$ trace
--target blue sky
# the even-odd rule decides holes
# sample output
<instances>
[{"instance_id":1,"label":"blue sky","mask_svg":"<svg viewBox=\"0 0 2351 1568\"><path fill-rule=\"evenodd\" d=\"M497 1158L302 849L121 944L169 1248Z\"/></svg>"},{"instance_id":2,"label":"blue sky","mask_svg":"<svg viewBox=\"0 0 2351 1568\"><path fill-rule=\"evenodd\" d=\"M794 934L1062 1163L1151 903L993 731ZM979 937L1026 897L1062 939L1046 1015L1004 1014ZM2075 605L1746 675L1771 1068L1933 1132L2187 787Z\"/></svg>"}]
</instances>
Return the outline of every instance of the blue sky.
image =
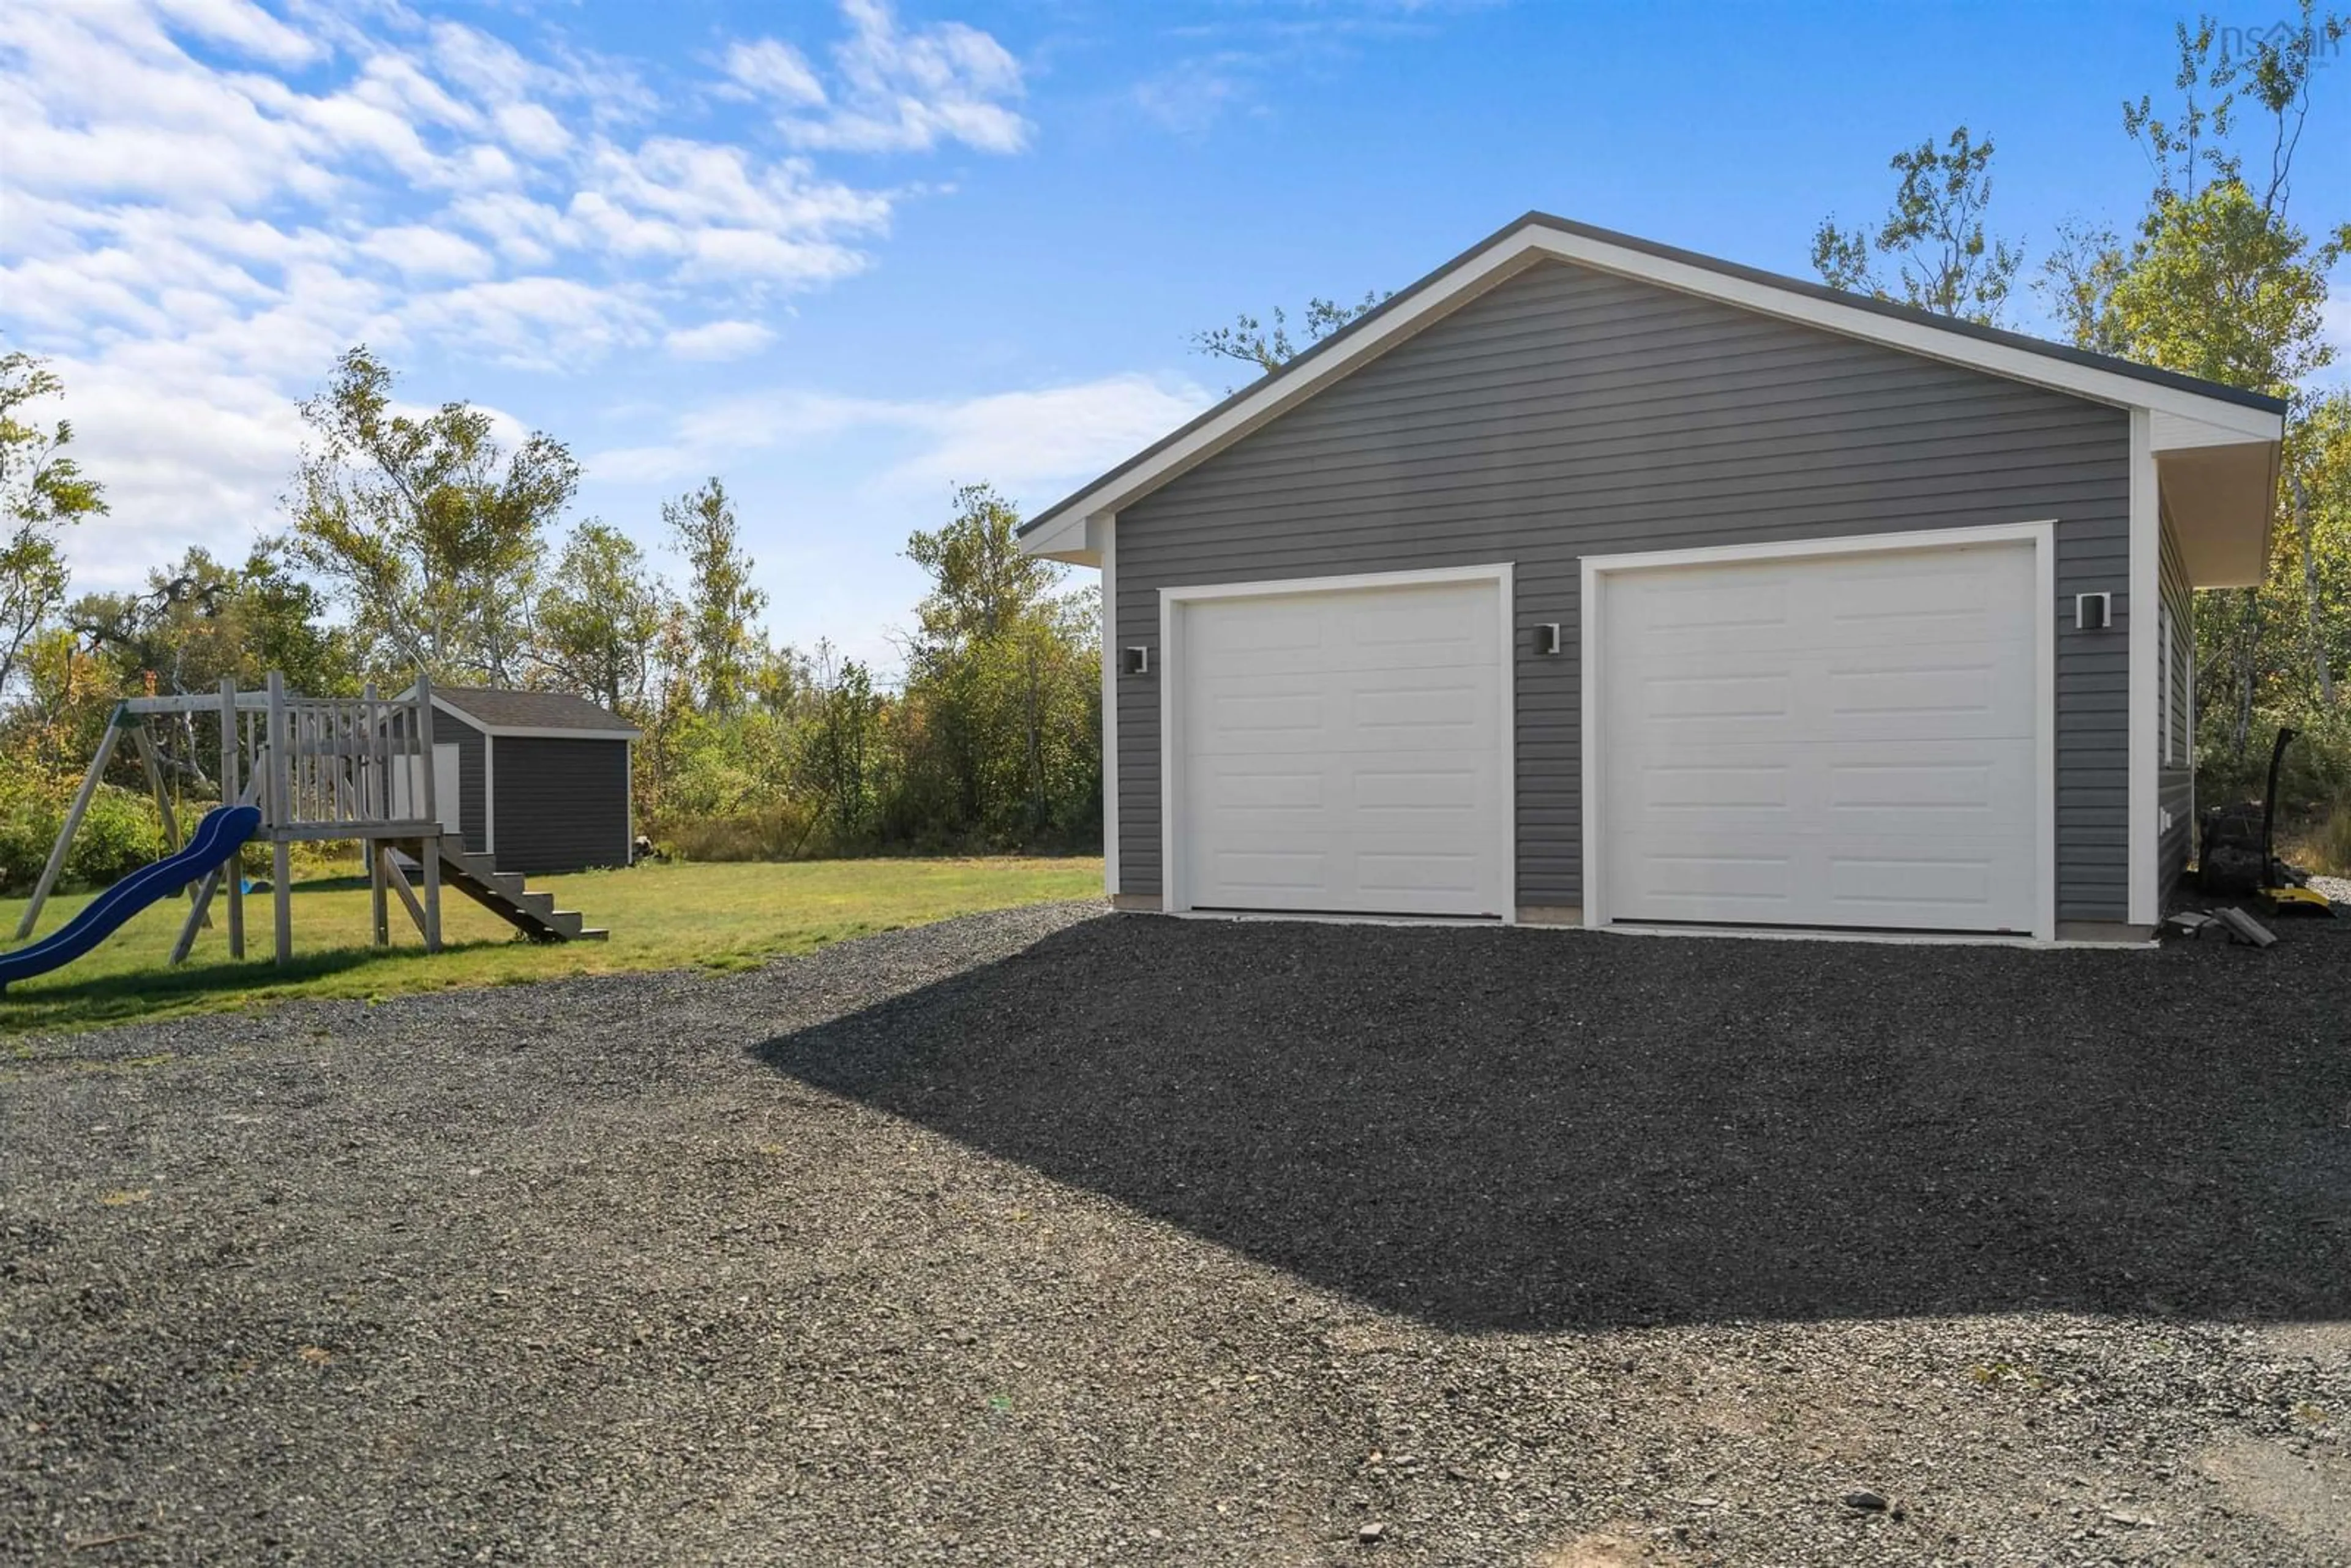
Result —
<instances>
[{"instance_id":1,"label":"blue sky","mask_svg":"<svg viewBox=\"0 0 2351 1568\"><path fill-rule=\"evenodd\" d=\"M2121 99L2168 85L2177 9L2158 5L1616 6L1420 3L823 4L16 0L0 19L0 336L54 359L89 468L111 484L115 511L74 543L82 586L123 587L191 542L230 551L283 524L276 507L300 436L291 408L349 341L376 345L418 404L464 397L568 440L588 466L577 516L599 515L657 546L659 501L715 473L735 491L779 641L830 639L889 672L921 578L899 554L908 529L942 521L952 483L989 479L1033 510L1171 427L1241 378L1185 340L1241 309L1400 287L1531 207L1800 275L1823 214L1861 222L1884 207L1891 151L1962 122L1998 143L1994 225L2039 256L2067 216L2126 223L2146 190L2147 165L2118 126ZM2323 67L2294 199L2305 225L2351 217L2351 60ZM2220 18L2249 28L2276 21L2273 4Z\"/></svg>"}]
</instances>

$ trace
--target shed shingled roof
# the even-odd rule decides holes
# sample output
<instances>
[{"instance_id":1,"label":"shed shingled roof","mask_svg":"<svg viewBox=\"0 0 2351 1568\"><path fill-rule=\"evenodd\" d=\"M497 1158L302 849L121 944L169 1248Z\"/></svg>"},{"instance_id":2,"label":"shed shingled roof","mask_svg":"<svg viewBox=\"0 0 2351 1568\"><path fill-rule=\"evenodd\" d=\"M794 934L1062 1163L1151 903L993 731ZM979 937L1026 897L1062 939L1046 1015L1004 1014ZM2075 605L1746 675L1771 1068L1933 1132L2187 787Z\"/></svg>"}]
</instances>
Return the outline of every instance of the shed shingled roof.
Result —
<instances>
[{"instance_id":1,"label":"shed shingled roof","mask_svg":"<svg viewBox=\"0 0 2351 1568\"><path fill-rule=\"evenodd\" d=\"M617 739L637 735L636 727L599 705L569 693L435 685L434 695L483 725L500 729L527 729L610 730Z\"/></svg>"}]
</instances>

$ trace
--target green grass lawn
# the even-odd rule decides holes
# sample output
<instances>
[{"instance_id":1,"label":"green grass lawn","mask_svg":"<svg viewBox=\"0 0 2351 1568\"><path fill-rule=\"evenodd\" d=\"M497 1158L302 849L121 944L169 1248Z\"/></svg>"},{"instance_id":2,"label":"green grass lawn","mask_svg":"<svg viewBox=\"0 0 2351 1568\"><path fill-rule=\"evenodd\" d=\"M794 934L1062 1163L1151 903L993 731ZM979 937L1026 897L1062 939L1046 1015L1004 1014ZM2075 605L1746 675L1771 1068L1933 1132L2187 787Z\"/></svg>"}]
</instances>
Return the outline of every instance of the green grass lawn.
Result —
<instances>
[{"instance_id":1,"label":"green grass lawn","mask_svg":"<svg viewBox=\"0 0 2351 1568\"><path fill-rule=\"evenodd\" d=\"M294 963L282 969L272 964L271 901L266 894L246 898L247 961L227 958L225 900L215 900L213 928L201 933L187 965L174 971L165 962L188 907L183 900L150 906L97 950L71 965L11 986L0 998L0 1033L57 1030L250 1007L299 998L376 998L402 993L518 983L569 975L684 967L737 968L837 940L995 908L1099 894L1102 873L1098 858L875 859L786 863L645 864L632 869L530 879L530 884L611 933L609 940L541 946L516 939L510 927L455 890L444 890L444 952L431 956L395 897L392 949L369 946L369 897L363 878L345 875L294 883ZM57 930L88 900L80 895L52 898L35 937ZM0 899L0 936L12 935L25 901Z\"/></svg>"}]
</instances>

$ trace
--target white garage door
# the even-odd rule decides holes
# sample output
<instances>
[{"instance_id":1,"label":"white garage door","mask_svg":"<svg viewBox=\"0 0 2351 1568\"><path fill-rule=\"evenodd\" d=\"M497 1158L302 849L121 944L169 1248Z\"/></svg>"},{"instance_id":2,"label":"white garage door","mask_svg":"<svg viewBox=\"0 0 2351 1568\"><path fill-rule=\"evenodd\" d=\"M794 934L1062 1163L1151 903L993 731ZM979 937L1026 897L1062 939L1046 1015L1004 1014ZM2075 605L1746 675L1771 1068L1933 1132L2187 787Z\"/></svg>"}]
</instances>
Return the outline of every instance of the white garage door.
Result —
<instances>
[{"instance_id":1,"label":"white garage door","mask_svg":"<svg viewBox=\"0 0 2351 1568\"><path fill-rule=\"evenodd\" d=\"M1177 739L1170 801L1180 904L1196 908L1483 915L1502 914L1509 895L1499 592L1491 580L1373 590L1189 600L1175 605L1174 729Z\"/></svg>"},{"instance_id":2,"label":"white garage door","mask_svg":"<svg viewBox=\"0 0 2351 1568\"><path fill-rule=\"evenodd\" d=\"M1604 573L1599 637L1604 908L1610 919L2022 932L2034 930L2038 905L2036 564L2032 544L2022 542Z\"/></svg>"}]
</instances>

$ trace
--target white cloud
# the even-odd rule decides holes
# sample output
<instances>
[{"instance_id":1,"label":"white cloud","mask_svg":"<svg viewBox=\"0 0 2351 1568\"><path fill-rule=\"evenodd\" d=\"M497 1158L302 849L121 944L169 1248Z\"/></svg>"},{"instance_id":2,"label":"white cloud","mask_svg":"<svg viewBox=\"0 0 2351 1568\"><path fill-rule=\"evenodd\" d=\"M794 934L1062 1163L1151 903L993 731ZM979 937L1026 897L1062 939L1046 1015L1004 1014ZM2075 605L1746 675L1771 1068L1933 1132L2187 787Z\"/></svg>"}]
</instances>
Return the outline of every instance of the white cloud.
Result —
<instances>
[{"instance_id":1,"label":"white cloud","mask_svg":"<svg viewBox=\"0 0 2351 1568\"><path fill-rule=\"evenodd\" d=\"M158 9L194 33L280 66L299 66L313 60L322 52L318 43L288 26L247 0L159 0Z\"/></svg>"},{"instance_id":2,"label":"white cloud","mask_svg":"<svg viewBox=\"0 0 2351 1568\"><path fill-rule=\"evenodd\" d=\"M507 143L525 155L537 159L553 158L569 147L571 136L553 113L542 105L534 103L512 103L500 107L495 119Z\"/></svg>"},{"instance_id":3,"label":"white cloud","mask_svg":"<svg viewBox=\"0 0 2351 1568\"><path fill-rule=\"evenodd\" d=\"M803 55L791 46L769 37L732 45L726 55L724 68L727 76L743 89L777 99L789 106L821 105L828 99L825 90Z\"/></svg>"},{"instance_id":4,"label":"white cloud","mask_svg":"<svg viewBox=\"0 0 2351 1568\"><path fill-rule=\"evenodd\" d=\"M136 364L61 359L51 362L68 388L66 410L76 423L78 455L105 481L110 511L80 524L71 543L80 589L122 588L142 584L148 570L194 544L238 556L257 534L271 528L300 434L293 404L271 380L187 369L161 381ZM99 432L104 432L102 461L99 460Z\"/></svg>"},{"instance_id":5,"label":"white cloud","mask_svg":"<svg viewBox=\"0 0 2351 1568\"><path fill-rule=\"evenodd\" d=\"M775 331L761 323L745 320L719 320L691 328L673 329L666 334L663 344L671 356L683 360L716 361L740 359L759 351L774 340Z\"/></svg>"},{"instance_id":6,"label":"white cloud","mask_svg":"<svg viewBox=\"0 0 2351 1568\"><path fill-rule=\"evenodd\" d=\"M593 472L609 479L652 482L690 477L749 452L814 445L852 434L879 436L901 449L870 483L874 493L897 498L935 493L947 485L985 480L1034 505L1056 500L1063 490L1093 476L1188 420L1214 399L1198 385L1130 374L1055 387L985 394L956 400L893 400L852 398L795 389L727 396L681 413L662 444L600 452L587 460Z\"/></svg>"},{"instance_id":7,"label":"white cloud","mask_svg":"<svg viewBox=\"0 0 2351 1568\"><path fill-rule=\"evenodd\" d=\"M1258 87L1248 68L1250 62L1240 57L1216 57L1182 60L1134 87L1131 98L1147 117L1179 135L1196 136L1206 132L1233 110L1256 108L1260 100Z\"/></svg>"},{"instance_id":8,"label":"white cloud","mask_svg":"<svg viewBox=\"0 0 2351 1568\"><path fill-rule=\"evenodd\" d=\"M1143 115L1180 136L1200 137L1229 115L1270 115L1270 85L1342 67L1370 47L1425 37L1435 32L1440 12L1481 8L1492 0L1313 0L1295 5L1217 7L1206 19L1166 27L1161 62L1125 96Z\"/></svg>"},{"instance_id":9,"label":"white cloud","mask_svg":"<svg viewBox=\"0 0 2351 1568\"><path fill-rule=\"evenodd\" d=\"M477 278L488 276L495 265L490 255L480 246L446 230L423 225L404 225L374 230L358 248L390 264L410 278L445 277Z\"/></svg>"},{"instance_id":10,"label":"white cloud","mask_svg":"<svg viewBox=\"0 0 2351 1568\"><path fill-rule=\"evenodd\" d=\"M568 278L542 276L476 283L413 301L401 319L409 327L463 339L498 361L521 368L548 370L580 368L601 359L613 349L649 342L658 316L652 308L632 296Z\"/></svg>"},{"instance_id":11,"label":"white cloud","mask_svg":"<svg viewBox=\"0 0 2351 1568\"><path fill-rule=\"evenodd\" d=\"M1006 153L1022 150L1031 128L1010 104L1026 91L1020 66L991 36L955 21L904 32L886 0L842 0L841 10L852 31L832 52L841 88L830 99L785 98L787 109L828 101L825 114L785 115L778 123L786 139L802 149L882 152L927 150L943 141L958 141L982 152ZM806 87L817 87L811 72Z\"/></svg>"},{"instance_id":12,"label":"white cloud","mask_svg":"<svg viewBox=\"0 0 2351 1568\"><path fill-rule=\"evenodd\" d=\"M474 28L452 22L434 24L430 31L430 56L441 73L484 101L501 104L523 101L545 78L540 71L510 46Z\"/></svg>"},{"instance_id":13,"label":"white cloud","mask_svg":"<svg viewBox=\"0 0 2351 1568\"><path fill-rule=\"evenodd\" d=\"M0 336L56 360L87 465L108 482L115 510L75 548L83 587L119 587L189 541L234 551L264 528L299 442L292 407L350 343L542 371L575 371L632 352L713 361L758 353L783 298L863 271L904 192L844 182L812 161L828 150L917 152L949 142L1006 152L1024 144L1019 64L988 36L952 22L904 29L884 5L851 0L823 75L797 45L758 37L723 49L719 88L773 104L793 156L713 140L692 92L654 95L626 65L584 53L542 28L526 50L462 19L423 17L401 4L264 5L253 0L18 0L0 4Z\"/></svg>"},{"instance_id":14,"label":"white cloud","mask_svg":"<svg viewBox=\"0 0 2351 1568\"><path fill-rule=\"evenodd\" d=\"M471 194L452 203L445 214L452 222L465 225L491 239L507 260L521 267L540 267L552 261L557 246L571 244L569 225L564 214L531 198L507 192Z\"/></svg>"},{"instance_id":15,"label":"white cloud","mask_svg":"<svg viewBox=\"0 0 2351 1568\"><path fill-rule=\"evenodd\" d=\"M703 228L693 236L692 258L680 276L695 278L753 277L791 283L821 282L848 276L862 268L865 260L860 251L836 245L789 240L761 229Z\"/></svg>"},{"instance_id":16,"label":"white cloud","mask_svg":"<svg viewBox=\"0 0 2351 1568\"><path fill-rule=\"evenodd\" d=\"M1210 393L1191 383L1172 383L1129 373L1078 385L991 394L945 406L926 422L929 439L925 450L893 472L894 483L939 486L985 479L1014 493L1031 493L1054 484L1081 484L1186 423L1214 401Z\"/></svg>"}]
</instances>

